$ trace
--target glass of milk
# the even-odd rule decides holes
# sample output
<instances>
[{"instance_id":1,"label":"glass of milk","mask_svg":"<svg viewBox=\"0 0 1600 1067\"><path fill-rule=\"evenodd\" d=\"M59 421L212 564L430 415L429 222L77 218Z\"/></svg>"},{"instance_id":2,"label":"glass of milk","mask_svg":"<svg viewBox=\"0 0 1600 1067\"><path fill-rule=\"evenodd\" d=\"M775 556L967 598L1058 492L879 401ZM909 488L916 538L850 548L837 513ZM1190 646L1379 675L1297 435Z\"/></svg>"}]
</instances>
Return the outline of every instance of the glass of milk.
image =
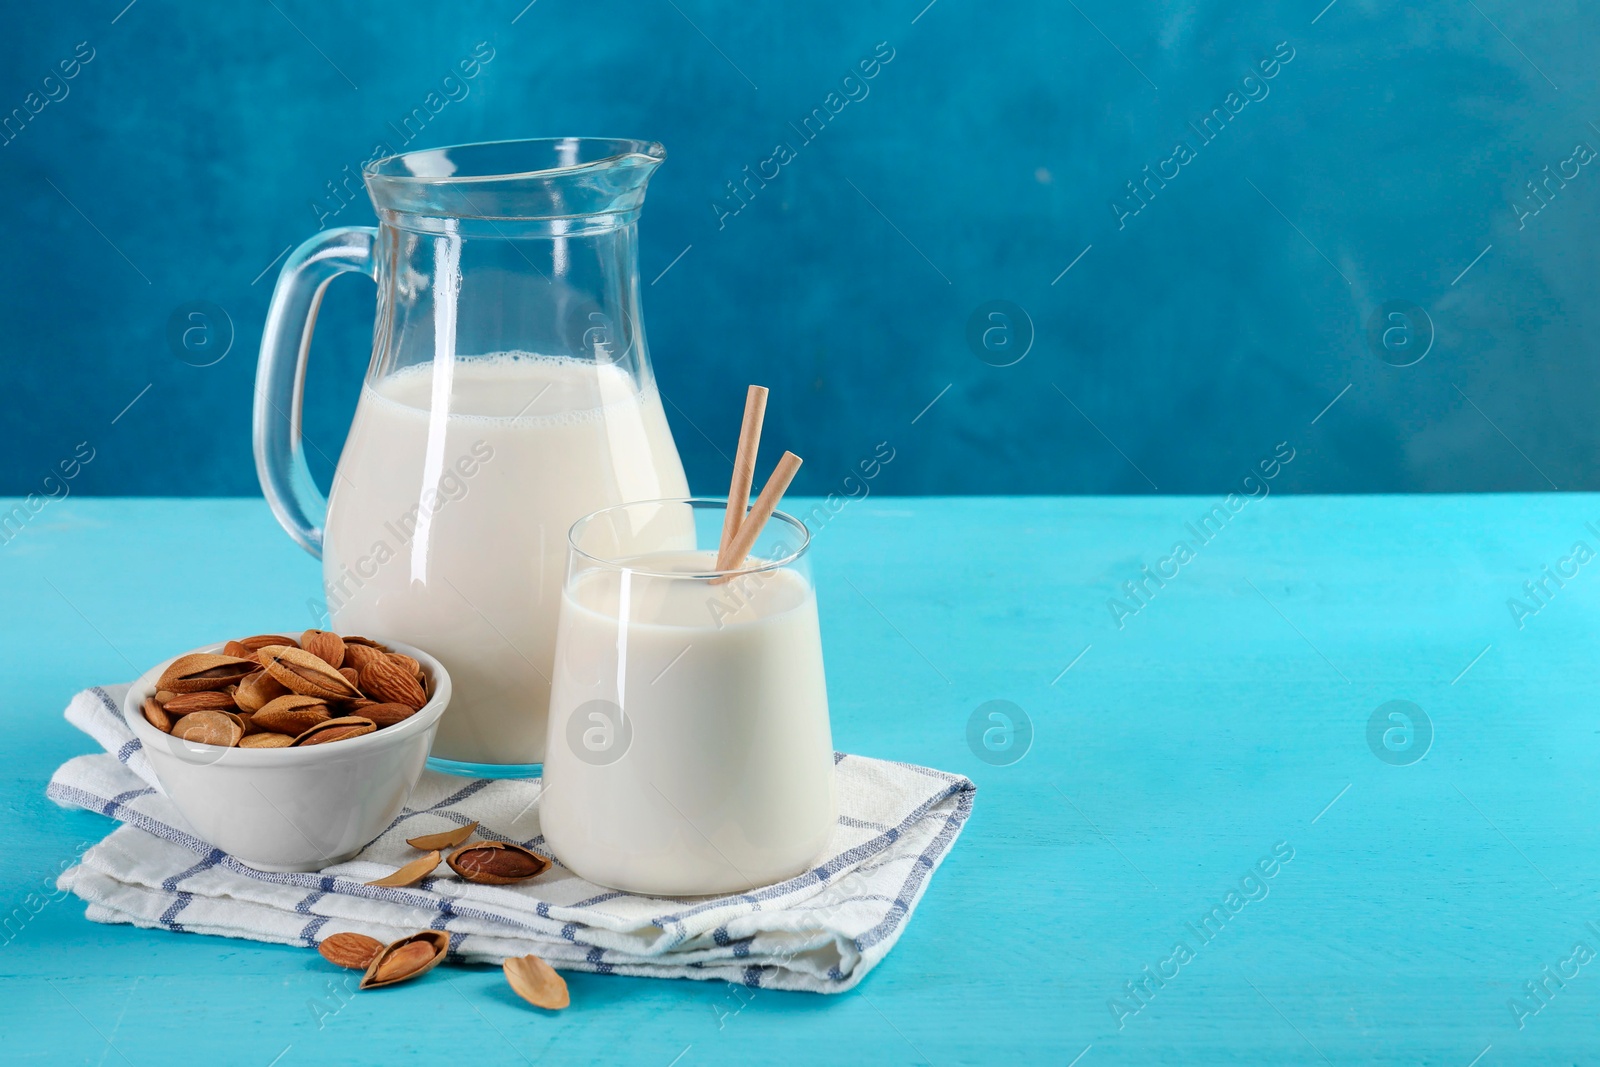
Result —
<instances>
[{"instance_id":1,"label":"glass of milk","mask_svg":"<svg viewBox=\"0 0 1600 1067\"><path fill-rule=\"evenodd\" d=\"M541 829L552 852L575 873L602 886L661 897L721 894L764 886L804 873L826 848L837 818L833 755L818 619L803 522L776 511L742 567L719 572L715 565L725 500L671 499L610 506L578 520L572 528L559 616L545 752Z\"/></svg>"}]
</instances>

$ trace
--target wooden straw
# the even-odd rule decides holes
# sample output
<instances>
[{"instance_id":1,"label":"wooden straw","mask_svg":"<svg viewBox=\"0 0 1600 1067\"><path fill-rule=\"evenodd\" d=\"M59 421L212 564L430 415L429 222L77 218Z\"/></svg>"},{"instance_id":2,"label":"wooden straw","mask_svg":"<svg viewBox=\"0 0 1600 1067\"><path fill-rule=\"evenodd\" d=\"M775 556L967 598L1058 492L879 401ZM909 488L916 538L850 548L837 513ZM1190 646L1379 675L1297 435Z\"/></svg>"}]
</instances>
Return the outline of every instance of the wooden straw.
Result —
<instances>
[{"instance_id":1,"label":"wooden straw","mask_svg":"<svg viewBox=\"0 0 1600 1067\"><path fill-rule=\"evenodd\" d=\"M760 533L770 518L802 463L801 458L786 450L741 526L728 552L726 564L719 563L719 570L737 570L743 565ZM713 585L728 581L728 575L713 579Z\"/></svg>"},{"instance_id":2,"label":"wooden straw","mask_svg":"<svg viewBox=\"0 0 1600 1067\"><path fill-rule=\"evenodd\" d=\"M746 514L769 392L767 388L751 384L748 389L746 403L717 557L717 569L727 569L726 561Z\"/></svg>"}]
</instances>

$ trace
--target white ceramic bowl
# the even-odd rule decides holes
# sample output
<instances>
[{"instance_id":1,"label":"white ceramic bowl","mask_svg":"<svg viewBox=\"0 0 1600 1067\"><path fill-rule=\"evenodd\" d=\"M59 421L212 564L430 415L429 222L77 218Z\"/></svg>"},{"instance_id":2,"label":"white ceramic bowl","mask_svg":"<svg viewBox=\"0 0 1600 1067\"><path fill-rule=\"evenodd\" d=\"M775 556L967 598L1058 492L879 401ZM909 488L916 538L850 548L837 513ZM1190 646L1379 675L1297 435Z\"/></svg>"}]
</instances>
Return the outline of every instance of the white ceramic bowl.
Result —
<instances>
[{"instance_id":1,"label":"white ceramic bowl","mask_svg":"<svg viewBox=\"0 0 1600 1067\"><path fill-rule=\"evenodd\" d=\"M392 640L386 646L415 658L432 680L432 697L422 709L400 723L357 738L306 747L271 749L228 748L186 741L161 732L146 721L141 706L172 659L151 668L132 685L122 706L125 720L146 751L163 790L199 836L247 865L270 872L313 871L348 860L384 831L399 812L424 767L438 725L451 697L451 679L438 660L421 650ZM222 643L191 650L197 653L220 652Z\"/></svg>"}]
</instances>

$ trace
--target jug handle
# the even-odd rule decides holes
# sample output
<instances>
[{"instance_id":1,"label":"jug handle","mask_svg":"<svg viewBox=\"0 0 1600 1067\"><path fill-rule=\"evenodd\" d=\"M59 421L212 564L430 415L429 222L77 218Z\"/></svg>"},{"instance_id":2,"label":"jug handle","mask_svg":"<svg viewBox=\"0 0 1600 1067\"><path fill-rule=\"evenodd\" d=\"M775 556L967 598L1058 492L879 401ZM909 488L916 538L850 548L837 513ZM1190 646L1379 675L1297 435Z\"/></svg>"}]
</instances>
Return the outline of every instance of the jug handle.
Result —
<instances>
[{"instance_id":1,"label":"jug handle","mask_svg":"<svg viewBox=\"0 0 1600 1067\"><path fill-rule=\"evenodd\" d=\"M263 330L253 405L253 445L257 472L264 495L276 519L298 544L320 559L327 502L311 477L302 446L302 406L305 371L315 321L326 286L340 273L359 272L375 277L375 227L344 227L324 231L302 243L287 259L277 279Z\"/></svg>"}]
</instances>

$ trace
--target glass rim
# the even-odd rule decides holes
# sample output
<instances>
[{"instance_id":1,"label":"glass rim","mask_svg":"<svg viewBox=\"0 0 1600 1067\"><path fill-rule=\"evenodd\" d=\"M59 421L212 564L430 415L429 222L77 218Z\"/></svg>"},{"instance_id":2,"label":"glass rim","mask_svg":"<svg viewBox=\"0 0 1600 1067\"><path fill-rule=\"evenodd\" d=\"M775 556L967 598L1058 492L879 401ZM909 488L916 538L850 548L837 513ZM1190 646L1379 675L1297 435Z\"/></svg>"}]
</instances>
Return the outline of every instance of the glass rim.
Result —
<instances>
[{"instance_id":1,"label":"glass rim","mask_svg":"<svg viewBox=\"0 0 1600 1067\"><path fill-rule=\"evenodd\" d=\"M666 151L659 142L622 138L576 136L571 137L520 138L462 143L396 153L368 162L363 169L364 176L378 181L416 185L452 185L506 181L520 181L572 174L614 166L632 158L658 165L666 159ZM603 157L569 165L484 174L430 175L401 172L391 168L408 158L475 149L502 148L515 146L529 149L556 145L562 143L608 145L614 150Z\"/></svg>"},{"instance_id":2,"label":"glass rim","mask_svg":"<svg viewBox=\"0 0 1600 1067\"><path fill-rule=\"evenodd\" d=\"M632 566L625 561L597 555L580 547L576 541L580 529L593 520L609 513L642 506L668 504L685 504L691 508L710 507L727 508L727 498L690 496L631 501L608 506L579 517L568 530L568 546L574 554L601 566L650 577L702 581L721 578L729 578L783 569L800 559L809 548L812 536L802 520L776 508L768 521L781 521L797 532L799 537L799 547L782 558L764 561L757 566L689 572L667 572Z\"/></svg>"}]
</instances>

